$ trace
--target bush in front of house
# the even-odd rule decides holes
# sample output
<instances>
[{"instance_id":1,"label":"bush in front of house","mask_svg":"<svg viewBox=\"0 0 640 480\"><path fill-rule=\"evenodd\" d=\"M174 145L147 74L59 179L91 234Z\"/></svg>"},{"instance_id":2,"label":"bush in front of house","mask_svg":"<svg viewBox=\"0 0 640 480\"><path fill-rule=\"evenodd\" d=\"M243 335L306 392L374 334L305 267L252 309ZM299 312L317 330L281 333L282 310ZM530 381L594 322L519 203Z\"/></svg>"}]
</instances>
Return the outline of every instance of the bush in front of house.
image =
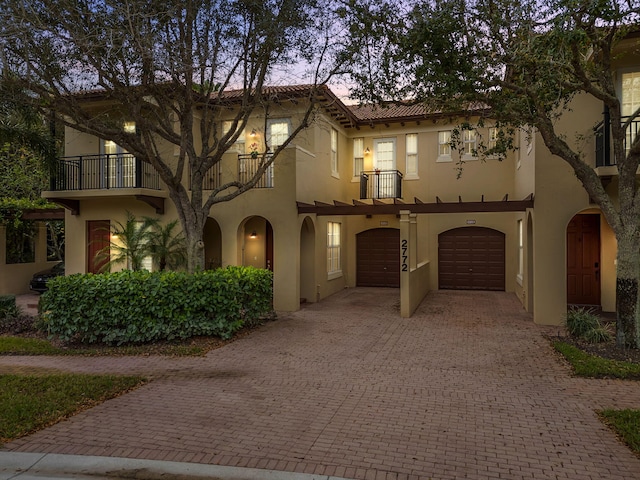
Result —
<instances>
[{"instance_id":1,"label":"bush in front of house","mask_svg":"<svg viewBox=\"0 0 640 480\"><path fill-rule=\"evenodd\" d=\"M229 338L246 323L269 315L272 310L272 272L249 267L229 267L224 269L211 270L194 273L130 271L102 274L78 274L52 279L48 284L48 291L41 296L42 325L50 335L58 336L61 340L109 344L140 343L187 338L200 335L217 336Z\"/></svg>"},{"instance_id":2,"label":"bush in front of house","mask_svg":"<svg viewBox=\"0 0 640 480\"><path fill-rule=\"evenodd\" d=\"M602 324L597 314L593 309L582 307L574 307L567 312L566 321L566 325L569 332L572 336L581 338L590 343L598 343L610 341L612 339L612 335L607 326Z\"/></svg>"}]
</instances>

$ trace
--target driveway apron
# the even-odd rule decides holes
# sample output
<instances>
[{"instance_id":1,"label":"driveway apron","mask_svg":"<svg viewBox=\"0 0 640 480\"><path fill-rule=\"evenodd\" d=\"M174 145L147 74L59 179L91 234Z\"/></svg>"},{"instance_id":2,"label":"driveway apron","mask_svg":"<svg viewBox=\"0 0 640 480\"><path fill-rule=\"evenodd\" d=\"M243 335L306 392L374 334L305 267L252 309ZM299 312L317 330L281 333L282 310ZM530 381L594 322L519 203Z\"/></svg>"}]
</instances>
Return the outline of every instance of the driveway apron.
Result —
<instances>
[{"instance_id":1,"label":"driveway apron","mask_svg":"<svg viewBox=\"0 0 640 480\"><path fill-rule=\"evenodd\" d=\"M298 312L285 314L249 335L199 358L131 357L0 357L0 373L32 370L41 367L74 372L143 374L152 380L147 385L34 434L6 444L1 451L77 454L203 463L365 479L499 479L640 479L640 459L632 454L598 418L596 411L605 408L640 408L640 382L573 378L566 363L554 352L545 336L559 334L560 328L535 325L513 294L498 292L430 292L412 318L400 318L398 289L350 288Z\"/></svg>"}]
</instances>

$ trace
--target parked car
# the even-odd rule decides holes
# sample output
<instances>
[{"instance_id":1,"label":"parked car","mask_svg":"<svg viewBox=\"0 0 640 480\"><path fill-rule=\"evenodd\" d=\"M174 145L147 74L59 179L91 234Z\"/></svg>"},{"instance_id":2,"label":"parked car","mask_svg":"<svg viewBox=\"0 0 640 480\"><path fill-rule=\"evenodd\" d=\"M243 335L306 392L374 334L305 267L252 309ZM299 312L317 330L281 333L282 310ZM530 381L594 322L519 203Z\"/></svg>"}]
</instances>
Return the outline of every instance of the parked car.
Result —
<instances>
[{"instance_id":1,"label":"parked car","mask_svg":"<svg viewBox=\"0 0 640 480\"><path fill-rule=\"evenodd\" d=\"M50 268L46 270L41 271L34 274L29 284L30 290L40 293L42 293L47 290L47 282L52 278L59 276L63 276L65 273L65 266L64 262L59 262Z\"/></svg>"}]
</instances>

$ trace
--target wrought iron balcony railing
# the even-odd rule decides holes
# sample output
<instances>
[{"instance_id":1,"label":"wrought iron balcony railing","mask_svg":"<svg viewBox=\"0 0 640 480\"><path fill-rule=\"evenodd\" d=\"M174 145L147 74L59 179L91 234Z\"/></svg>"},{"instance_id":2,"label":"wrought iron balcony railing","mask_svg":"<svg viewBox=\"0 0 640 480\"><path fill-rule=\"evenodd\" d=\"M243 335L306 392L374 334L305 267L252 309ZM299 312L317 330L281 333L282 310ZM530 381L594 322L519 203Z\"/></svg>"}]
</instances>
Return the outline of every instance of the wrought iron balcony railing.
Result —
<instances>
[{"instance_id":1,"label":"wrought iron balcony railing","mask_svg":"<svg viewBox=\"0 0 640 480\"><path fill-rule=\"evenodd\" d=\"M64 157L59 159L52 172L50 187L52 191L82 190L105 189L132 188L160 189L159 175L150 164L143 162L131 154L106 154L104 155L91 155Z\"/></svg>"},{"instance_id":2,"label":"wrought iron balcony railing","mask_svg":"<svg viewBox=\"0 0 640 480\"><path fill-rule=\"evenodd\" d=\"M269 153L265 154L244 154L238 155L238 181L242 183L247 183L254 177L263 163L271 159L272 154ZM253 188L274 188L274 167L272 163L265 171Z\"/></svg>"},{"instance_id":3,"label":"wrought iron balcony railing","mask_svg":"<svg viewBox=\"0 0 640 480\"><path fill-rule=\"evenodd\" d=\"M605 109L603 120L597 124L594 128L596 148L596 167L613 166L617 164L617 161L613 154L611 144L611 125L608 110ZM629 149L632 143L637 137L640 132L640 119L633 119L628 124L625 130L624 145L625 150ZM626 123L630 117L622 117L622 122Z\"/></svg>"},{"instance_id":4,"label":"wrought iron balcony railing","mask_svg":"<svg viewBox=\"0 0 640 480\"><path fill-rule=\"evenodd\" d=\"M377 170L373 171L363 171L360 175L360 199L402 198L402 182L403 174L397 170Z\"/></svg>"}]
</instances>

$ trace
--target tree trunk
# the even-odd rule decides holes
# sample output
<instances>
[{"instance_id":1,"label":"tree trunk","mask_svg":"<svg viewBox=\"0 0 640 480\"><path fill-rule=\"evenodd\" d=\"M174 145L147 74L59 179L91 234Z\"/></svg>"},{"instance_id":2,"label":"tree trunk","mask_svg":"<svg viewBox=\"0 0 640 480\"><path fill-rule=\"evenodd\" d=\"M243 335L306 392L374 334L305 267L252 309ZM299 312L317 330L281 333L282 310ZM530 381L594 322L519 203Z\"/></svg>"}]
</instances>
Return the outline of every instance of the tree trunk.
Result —
<instances>
[{"instance_id":1,"label":"tree trunk","mask_svg":"<svg viewBox=\"0 0 640 480\"><path fill-rule=\"evenodd\" d=\"M199 229L196 224L188 224L185 230L185 234L187 249L187 270L189 273L193 273L197 271L204 270L205 261L204 256L204 243L203 241L204 229L202 225Z\"/></svg>"},{"instance_id":2,"label":"tree trunk","mask_svg":"<svg viewBox=\"0 0 640 480\"><path fill-rule=\"evenodd\" d=\"M640 348L640 330L638 296L638 281L640 274L640 253L635 241L621 234L618 238L616 297L617 322L616 327L616 342L618 347L625 348Z\"/></svg>"}]
</instances>

